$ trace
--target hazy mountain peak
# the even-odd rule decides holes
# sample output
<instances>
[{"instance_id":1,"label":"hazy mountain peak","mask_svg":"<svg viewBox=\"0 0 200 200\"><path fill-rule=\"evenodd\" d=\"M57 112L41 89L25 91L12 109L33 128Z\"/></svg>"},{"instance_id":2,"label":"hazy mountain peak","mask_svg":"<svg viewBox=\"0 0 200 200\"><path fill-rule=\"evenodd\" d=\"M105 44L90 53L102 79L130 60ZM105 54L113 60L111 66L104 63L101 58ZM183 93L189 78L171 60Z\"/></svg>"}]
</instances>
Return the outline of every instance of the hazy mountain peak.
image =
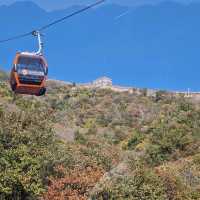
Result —
<instances>
[{"instance_id":1,"label":"hazy mountain peak","mask_svg":"<svg viewBox=\"0 0 200 200\"><path fill-rule=\"evenodd\" d=\"M40 11L45 12L45 10L43 9L35 3L31 1L17 1L7 6L7 9L14 9L23 10L21 11L26 10L32 11L36 10L37 12Z\"/></svg>"}]
</instances>

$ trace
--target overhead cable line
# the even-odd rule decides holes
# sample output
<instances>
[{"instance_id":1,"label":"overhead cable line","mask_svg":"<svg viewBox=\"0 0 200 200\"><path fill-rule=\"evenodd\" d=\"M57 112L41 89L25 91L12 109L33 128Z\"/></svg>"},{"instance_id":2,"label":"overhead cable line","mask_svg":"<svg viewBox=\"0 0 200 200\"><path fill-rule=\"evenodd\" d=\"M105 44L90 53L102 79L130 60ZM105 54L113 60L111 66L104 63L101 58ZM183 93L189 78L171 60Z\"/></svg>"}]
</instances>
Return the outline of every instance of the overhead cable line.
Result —
<instances>
[{"instance_id":1,"label":"overhead cable line","mask_svg":"<svg viewBox=\"0 0 200 200\"><path fill-rule=\"evenodd\" d=\"M70 14L54 21L37 29L35 29L29 32L17 35L3 40L0 40L0 43L4 43L10 41L20 39L26 37L30 35L35 35L33 34L37 31L42 31L47 29L55 25L72 17L79 14L96 6L106 1L107 0L100 0L96 2L85 7Z\"/></svg>"},{"instance_id":2,"label":"overhead cable line","mask_svg":"<svg viewBox=\"0 0 200 200\"><path fill-rule=\"evenodd\" d=\"M39 31L45 30L46 29L52 26L65 20L72 17L73 16L83 12L102 3L106 0L101 0L99 1L98 1L93 4L89 5L86 7L74 12L74 13L68 15L60 19L56 20L51 23L40 28Z\"/></svg>"},{"instance_id":3,"label":"overhead cable line","mask_svg":"<svg viewBox=\"0 0 200 200\"><path fill-rule=\"evenodd\" d=\"M26 33L14 36L3 40L0 40L0 43L4 43L10 41L20 39L28 36L32 34L32 30L31 32Z\"/></svg>"}]
</instances>

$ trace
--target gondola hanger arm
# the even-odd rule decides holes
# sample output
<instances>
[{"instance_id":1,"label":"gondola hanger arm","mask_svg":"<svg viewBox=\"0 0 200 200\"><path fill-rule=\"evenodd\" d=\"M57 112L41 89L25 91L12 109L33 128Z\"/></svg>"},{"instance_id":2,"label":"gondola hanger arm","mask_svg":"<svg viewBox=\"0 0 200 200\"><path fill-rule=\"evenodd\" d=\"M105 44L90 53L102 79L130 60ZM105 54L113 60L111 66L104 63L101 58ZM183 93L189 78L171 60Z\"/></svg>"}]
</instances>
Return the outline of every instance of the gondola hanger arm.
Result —
<instances>
[{"instance_id":1,"label":"gondola hanger arm","mask_svg":"<svg viewBox=\"0 0 200 200\"><path fill-rule=\"evenodd\" d=\"M38 47L39 47L37 52L33 53L36 55L42 55L43 54L44 44L42 41L42 37L43 35L40 31L36 31L36 30L32 32L32 35L36 37L37 37L38 41Z\"/></svg>"}]
</instances>

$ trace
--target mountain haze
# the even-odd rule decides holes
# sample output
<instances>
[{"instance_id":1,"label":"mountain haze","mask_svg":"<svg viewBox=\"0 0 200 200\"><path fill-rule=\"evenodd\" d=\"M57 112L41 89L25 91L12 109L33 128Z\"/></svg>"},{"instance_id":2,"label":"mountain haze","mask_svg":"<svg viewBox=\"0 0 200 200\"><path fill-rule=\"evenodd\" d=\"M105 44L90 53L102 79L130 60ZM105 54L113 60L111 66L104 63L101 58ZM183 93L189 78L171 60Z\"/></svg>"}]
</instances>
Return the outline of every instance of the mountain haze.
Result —
<instances>
[{"instance_id":1,"label":"mountain haze","mask_svg":"<svg viewBox=\"0 0 200 200\"><path fill-rule=\"evenodd\" d=\"M75 82L88 82L100 76L105 75L113 78L114 83L124 85L132 85L138 87L167 89L174 90L185 90L190 87L193 90L200 90L200 83L199 79L200 67L199 53L200 47L200 28L198 25L200 17L200 3L193 3L185 5L168 1L152 6L148 5L133 9L128 7L116 5L105 5L89 11L73 18L64 23L59 24L45 32L45 54L49 63L50 71L50 77ZM0 6L0 23L4 30L0 32L0 38L3 39L16 34L25 32L41 26L80 8L80 6L73 6L63 10L48 12L40 8L35 4L31 2L17 2L9 6ZM34 50L38 43L30 37L24 39L2 44L0 50L0 66L9 71L11 66L12 60L17 50ZM127 10L131 11L126 14Z\"/></svg>"},{"instance_id":2,"label":"mountain haze","mask_svg":"<svg viewBox=\"0 0 200 200\"><path fill-rule=\"evenodd\" d=\"M84 5L89 4L93 2L93 0L83 0L85 1L79 0L62 0L56 1L42 0L44 1L38 0L28 0L26 1L31 1L36 3L38 5L47 10L54 10L66 8L71 6L75 4L80 5ZM104 3L109 4L114 3L120 5L130 6L135 7L145 5L152 5L160 3L165 1L167 0L122 0L106 0L106 2ZM189 0L191 1L185 0L172 0L170 1L178 2L184 4L188 4L192 2L199 2L199 0ZM1 0L0 3L0 5L4 4L8 5L14 3L12 2L20 1L24 1L22 0Z\"/></svg>"}]
</instances>

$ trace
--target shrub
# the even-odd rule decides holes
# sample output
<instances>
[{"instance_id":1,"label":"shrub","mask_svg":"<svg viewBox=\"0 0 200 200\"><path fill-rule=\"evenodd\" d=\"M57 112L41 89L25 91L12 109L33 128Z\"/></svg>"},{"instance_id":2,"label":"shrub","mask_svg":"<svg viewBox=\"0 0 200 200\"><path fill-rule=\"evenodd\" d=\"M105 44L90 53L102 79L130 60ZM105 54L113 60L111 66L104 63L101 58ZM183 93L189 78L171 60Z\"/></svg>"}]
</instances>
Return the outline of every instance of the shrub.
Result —
<instances>
[{"instance_id":1,"label":"shrub","mask_svg":"<svg viewBox=\"0 0 200 200\"><path fill-rule=\"evenodd\" d=\"M130 200L134 199L135 200L166 200L166 196L162 181L161 180L153 171L149 170L142 169L138 169L134 172L133 176L122 176L116 177L107 182L103 183L99 186L100 190L101 191L96 191L91 195L91 199L94 200L100 200L104 199L115 200L117 199L122 200Z\"/></svg>"},{"instance_id":2,"label":"shrub","mask_svg":"<svg viewBox=\"0 0 200 200\"><path fill-rule=\"evenodd\" d=\"M100 168L96 166L89 166L86 168L82 169L76 168L72 170L67 170L62 166L57 166L56 169L62 176L57 178L53 177L50 179L50 183L48 187L47 193L43 195L43 200L62 200L66 199L73 200L77 199L78 200L85 200L87 199L88 193L91 189L99 180L103 174L103 170Z\"/></svg>"},{"instance_id":3,"label":"shrub","mask_svg":"<svg viewBox=\"0 0 200 200\"><path fill-rule=\"evenodd\" d=\"M0 109L0 181L0 199L36 199L40 194L44 192L45 188L46 179L49 174L53 174L53 168L55 164L62 161L71 162L72 158L68 159L69 154L63 151L61 147L61 143L55 138L51 128L46 117L47 113L37 110L17 113L7 113Z\"/></svg>"},{"instance_id":4,"label":"shrub","mask_svg":"<svg viewBox=\"0 0 200 200\"><path fill-rule=\"evenodd\" d=\"M123 145L123 149L126 150L131 150L135 149L135 148L138 144L142 142L145 137L144 135L138 132L135 132L128 140L126 143L126 144Z\"/></svg>"},{"instance_id":5,"label":"shrub","mask_svg":"<svg viewBox=\"0 0 200 200\"><path fill-rule=\"evenodd\" d=\"M157 102L162 100L166 100L165 99L167 95L167 92L162 90L160 90L156 92L155 101Z\"/></svg>"},{"instance_id":6,"label":"shrub","mask_svg":"<svg viewBox=\"0 0 200 200\"><path fill-rule=\"evenodd\" d=\"M200 131L199 120L198 112L194 110L190 111L181 111L179 106L172 112L166 113L166 116L161 115L153 122L149 132L151 136L149 137L150 141L146 153L146 158L147 162L154 165L158 165L165 161L172 159L176 160L180 158L180 155L184 156L193 154L198 148L197 145L193 145L196 143L198 144L199 140L195 135L197 131ZM180 107L185 110L185 107ZM194 108L189 108L192 109Z\"/></svg>"}]
</instances>

